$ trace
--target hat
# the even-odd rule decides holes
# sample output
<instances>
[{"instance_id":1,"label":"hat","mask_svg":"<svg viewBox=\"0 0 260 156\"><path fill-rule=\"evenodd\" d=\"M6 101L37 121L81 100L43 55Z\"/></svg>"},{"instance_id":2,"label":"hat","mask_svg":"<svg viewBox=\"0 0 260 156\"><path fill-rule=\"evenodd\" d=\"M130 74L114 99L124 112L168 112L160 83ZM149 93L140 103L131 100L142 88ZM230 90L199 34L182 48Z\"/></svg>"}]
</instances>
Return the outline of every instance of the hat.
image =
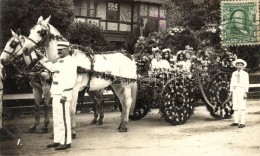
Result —
<instances>
[{"instance_id":1,"label":"hat","mask_svg":"<svg viewBox=\"0 0 260 156\"><path fill-rule=\"evenodd\" d=\"M179 56L177 55L183 54L183 55L187 52L185 50L181 50L179 51L178 51L176 55Z\"/></svg>"},{"instance_id":2,"label":"hat","mask_svg":"<svg viewBox=\"0 0 260 156\"><path fill-rule=\"evenodd\" d=\"M238 59L232 62L233 67L234 65L235 67L237 63L242 63L245 68L247 65L246 61L245 61L242 59Z\"/></svg>"},{"instance_id":3,"label":"hat","mask_svg":"<svg viewBox=\"0 0 260 156\"><path fill-rule=\"evenodd\" d=\"M172 51L168 48L166 48L161 51L163 52L168 52L166 51L170 52Z\"/></svg>"},{"instance_id":4,"label":"hat","mask_svg":"<svg viewBox=\"0 0 260 156\"><path fill-rule=\"evenodd\" d=\"M192 47L188 45L184 47L186 48L184 49L189 50L193 50L193 47Z\"/></svg>"},{"instance_id":5,"label":"hat","mask_svg":"<svg viewBox=\"0 0 260 156\"><path fill-rule=\"evenodd\" d=\"M57 48L58 49L62 49L69 48L69 42L67 41L60 41L59 43L58 41Z\"/></svg>"},{"instance_id":6,"label":"hat","mask_svg":"<svg viewBox=\"0 0 260 156\"><path fill-rule=\"evenodd\" d=\"M157 48L152 48L152 52L160 52L160 51L159 47L155 47Z\"/></svg>"}]
</instances>

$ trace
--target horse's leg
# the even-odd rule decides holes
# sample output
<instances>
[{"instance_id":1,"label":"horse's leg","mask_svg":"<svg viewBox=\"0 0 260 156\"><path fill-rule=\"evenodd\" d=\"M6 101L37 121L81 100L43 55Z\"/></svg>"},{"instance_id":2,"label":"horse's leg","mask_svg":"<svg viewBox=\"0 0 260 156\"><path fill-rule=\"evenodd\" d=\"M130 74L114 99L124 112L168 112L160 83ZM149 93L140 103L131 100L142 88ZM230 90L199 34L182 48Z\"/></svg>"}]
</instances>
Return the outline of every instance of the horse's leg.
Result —
<instances>
[{"instance_id":1,"label":"horse's leg","mask_svg":"<svg viewBox=\"0 0 260 156\"><path fill-rule=\"evenodd\" d=\"M97 91L96 90L97 96L96 95L97 99L97 102L98 100L97 105L97 110L99 114L98 125L103 125L104 112L103 105L104 107L103 95L104 89L102 89Z\"/></svg>"},{"instance_id":2,"label":"horse's leg","mask_svg":"<svg viewBox=\"0 0 260 156\"><path fill-rule=\"evenodd\" d=\"M119 87L113 87L113 88L115 92L119 98L122 106L122 109L121 122L118 128L119 130L119 132L127 132L127 125L129 117L129 114L132 102L131 91L131 86L124 86Z\"/></svg>"},{"instance_id":3,"label":"horse's leg","mask_svg":"<svg viewBox=\"0 0 260 156\"><path fill-rule=\"evenodd\" d=\"M49 113L50 115L49 107L51 99L50 86L51 88L50 84L44 84L42 87L44 99L43 100L44 116L44 125L41 129L41 133L48 133L48 126L50 121L49 116L50 116Z\"/></svg>"},{"instance_id":4,"label":"horse's leg","mask_svg":"<svg viewBox=\"0 0 260 156\"><path fill-rule=\"evenodd\" d=\"M29 132L36 132L36 128L40 123L40 110L42 99L42 92L41 88L39 88L35 86L32 85L34 98L35 98L35 120L33 125L31 127L30 125Z\"/></svg>"},{"instance_id":5,"label":"horse's leg","mask_svg":"<svg viewBox=\"0 0 260 156\"><path fill-rule=\"evenodd\" d=\"M134 114L134 110L136 105L137 94L138 90L138 86L136 82L132 84L131 90L131 94L132 102L130 110L130 115L133 115Z\"/></svg>"},{"instance_id":6,"label":"horse's leg","mask_svg":"<svg viewBox=\"0 0 260 156\"><path fill-rule=\"evenodd\" d=\"M89 91L88 94L91 99L93 103L94 118L93 119L90 124L93 125L97 123L98 114L97 109L97 102L95 94L95 91Z\"/></svg>"},{"instance_id":7,"label":"horse's leg","mask_svg":"<svg viewBox=\"0 0 260 156\"><path fill-rule=\"evenodd\" d=\"M76 106L78 97L78 93L80 89L80 84L76 84L73 89L72 94L72 98L70 102L70 107L71 123L71 131L72 139L75 139L76 137L76 116L75 118L76 110Z\"/></svg>"}]
</instances>

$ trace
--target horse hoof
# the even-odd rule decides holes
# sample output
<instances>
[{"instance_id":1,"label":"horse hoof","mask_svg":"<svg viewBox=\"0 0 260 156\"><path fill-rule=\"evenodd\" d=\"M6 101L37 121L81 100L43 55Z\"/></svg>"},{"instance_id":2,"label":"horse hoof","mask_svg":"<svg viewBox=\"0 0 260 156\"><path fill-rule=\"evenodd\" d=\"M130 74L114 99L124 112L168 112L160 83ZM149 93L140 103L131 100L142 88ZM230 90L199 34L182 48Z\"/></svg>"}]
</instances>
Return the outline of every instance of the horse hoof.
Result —
<instances>
[{"instance_id":1,"label":"horse hoof","mask_svg":"<svg viewBox=\"0 0 260 156\"><path fill-rule=\"evenodd\" d=\"M71 133L71 138L74 139L76 139L76 133L72 134Z\"/></svg>"},{"instance_id":2,"label":"horse hoof","mask_svg":"<svg viewBox=\"0 0 260 156\"><path fill-rule=\"evenodd\" d=\"M116 129L120 130L122 123L120 123L119 127Z\"/></svg>"},{"instance_id":3,"label":"horse hoof","mask_svg":"<svg viewBox=\"0 0 260 156\"><path fill-rule=\"evenodd\" d=\"M54 139L54 134L52 132L52 136L51 134L50 139Z\"/></svg>"},{"instance_id":4,"label":"horse hoof","mask_svg":"<svg viewBox=\"0 0 260 156\"><path fill-rule=\"evenodd\" d=\"M40 133L48 133L48 128L41 128Z\"/></svg>"},{"instance_id":5,"label":"horse hoof","mask_svg":"<svg viewBox=\"0 0 260 156\"><path fill-rule=\"evenodd\" d=\"M98 124L99 125L103 125L103 121L98 121L97 125Z\"/></svg>"},{"instance_id":6,"label":"horse hoof","mask_svg":"<svg viewBox=\"0 0 260 156\"><path fill-rule=\"evenodd\" d=\"M93 125L97 124L97 121L93 121L89 124Z\"/></svg>"},{"instance_id":7,"label":"horse hoof","mask_svg":"<svg viewBox=\"0 0 260 156\"><path fill-rule=\"evenodd\" d=\"M29 133L36 133L37 132L36 127L37 126L31 126L29 129Z\"/></svg>"},{"instance_id":8,"label":"horse hoof","mask_svg":"<svg viewBox=\"0 0 260 156\"><path fill-rule=\"evenodd\" d=\"M122 127L120 129L119 127L119 132L127 132L127 127L123 127L125 128Z\"/></svg>"}]
</instances>

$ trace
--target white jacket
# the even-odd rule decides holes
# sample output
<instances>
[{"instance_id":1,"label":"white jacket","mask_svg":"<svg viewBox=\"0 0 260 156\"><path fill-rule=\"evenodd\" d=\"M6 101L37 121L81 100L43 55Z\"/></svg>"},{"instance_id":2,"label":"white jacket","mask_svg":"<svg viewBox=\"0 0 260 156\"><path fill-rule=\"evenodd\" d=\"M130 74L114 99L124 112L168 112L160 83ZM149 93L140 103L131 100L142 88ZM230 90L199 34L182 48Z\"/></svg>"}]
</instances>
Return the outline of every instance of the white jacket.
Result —
<instances>
[{"instance_id":1,"label":"white jacket","mask_svg":"<svg viewBox=\"0 0 260 156\"><path fill-rule=\"evenodd\" d=\"M170 65L168 61L166 60L161 59L160 61L157 61L157 59L153 59L151 62L151 70L163 68L170 69Z\"/></svg>"},{"instance_id":2,"label":"white jacket","mask_svg":"<svg viewBox=\"0 0 260 156\"><path fill-rule=\"evenodd\" d=\"M60 57L57 61L58 62L53 63L45 59L46 60L41 60L40 63L53 73L53 81L51 87L51 91L50 89L51 94L59 95L67 97L67 99L71 99L72 90L75 84L77 76L77 66L75 62L71 56L69 55L61 59Z\"/></svg>"},{"instance_id":3,"label":"white jacket","mask_svg":"<svg viewBox=\"0 0 260 156\"><path fill-rule=\"evenodd\" d=\"M238 71L234 71L232 74L230 86L230 91L234 91L235 87L244 88L245 92L248 92L249 86L249 77L248 73L242 70L239 72L240 78L239 83L238 81Z\"/></svg>"}]
</instances>

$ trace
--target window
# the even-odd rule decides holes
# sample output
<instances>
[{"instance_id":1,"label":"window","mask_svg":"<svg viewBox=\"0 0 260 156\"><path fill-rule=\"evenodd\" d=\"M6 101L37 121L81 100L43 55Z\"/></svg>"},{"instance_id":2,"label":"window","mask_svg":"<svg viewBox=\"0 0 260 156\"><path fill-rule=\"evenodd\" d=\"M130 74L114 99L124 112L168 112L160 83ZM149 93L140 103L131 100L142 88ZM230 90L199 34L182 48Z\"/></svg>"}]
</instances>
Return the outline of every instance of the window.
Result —
<instances>
[{"instance_id":1,"label":"window","mask_svg":"<svg viewBox=\"0 0 260 156\"><path fill-rule=\"evenodd\" d=\"M107 11L108 9L107 14L107 19L114 20L118 20L119 18L119 4L117 3L108 2L108 7Z\"/></svg>"}]
</instances>

